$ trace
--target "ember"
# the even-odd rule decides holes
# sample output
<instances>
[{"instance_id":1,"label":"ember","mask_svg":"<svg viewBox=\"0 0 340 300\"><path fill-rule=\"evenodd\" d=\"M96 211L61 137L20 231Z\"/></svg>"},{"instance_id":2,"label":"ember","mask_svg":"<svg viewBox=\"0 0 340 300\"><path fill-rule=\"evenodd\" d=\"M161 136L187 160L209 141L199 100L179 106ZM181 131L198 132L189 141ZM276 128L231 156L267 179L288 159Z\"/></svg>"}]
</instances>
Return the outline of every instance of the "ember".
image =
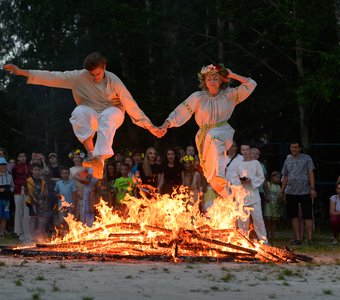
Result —
<instances>
[{"instance_id":1,"label":"ember","mask_svg":"<svg viewBox=\"0 0 340 300\"><path fill-rule=\"evenodd\" d=\"M245 191L238 187L234 187L230 199L217 198L205 216L201 214L197 203L193 203L191 197L184 188L179 194L161 196L156 193L152 199L145 198L139 199L127 195L125 200L129 213L125 219L108 207L102 199L97 206L98 216L92 227L88 227L69 216L65 218L70 230L64 237L60 237L48 243L38 244L34 247L11 249L6 251L28 255L40 255L95 258L96 257L108 259L123 258L163 260L170 259L177 261L188 259L201 260L236 261L271 261L276 263L283 262L311 261L311 258L293 253L288 248L281 249L250 240L236 229L236 218L246 217L241 209Z\"/></svg>"}]
</instances>

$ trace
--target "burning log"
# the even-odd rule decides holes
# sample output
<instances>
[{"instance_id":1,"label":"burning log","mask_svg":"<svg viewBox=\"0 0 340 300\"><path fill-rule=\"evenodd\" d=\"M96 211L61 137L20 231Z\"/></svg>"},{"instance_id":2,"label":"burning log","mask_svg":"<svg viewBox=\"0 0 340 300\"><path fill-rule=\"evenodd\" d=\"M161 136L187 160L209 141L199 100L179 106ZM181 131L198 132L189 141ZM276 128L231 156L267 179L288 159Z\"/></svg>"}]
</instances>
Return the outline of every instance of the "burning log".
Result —
<instances>
[{"instance_id":1,"label":"burning log","mask_svg":"<svg viewBox=\"0 0 340 300\"><path fill-rule=\"evenodd\" d=\"M197 205L190 205L181 198L177 199L157 197L157 201L153 199L136 199L132 197L126 203L129 210L129 215L125 220L116 214L102 200L97 207L99 215L92 228L87 227L70 216L64 218L68 224L69 231L66 236L57 238L51 242L38 244L32 247L13 249L2 249L1 254L19 254L27 256L61 257L111 260L122 259L174 260L229 261L245 262L254 261L271 261L276 263L285 262L312 261L310 257L296 254L288 249L280 249L251 240L242 234L234 227L237 216L233 215L235 211L233 201L216 200L207 218L200 213Z\"/></svg>"},{"instance_id":2,"label":"burning log","mask_svg":"<svg viewBox=\"0 0 340 300\"><path fill-rule=\"evenodd\" d=\"M237 230L220 230L225 234L220 235L220 239L203 237L201 232L197 232L192 230L180 230L174 239L173 232L164 228L153 226L148 228L153 230L155 237L148 237L146 231L141 229L139 233L111 233L108 238L86 240L70 242L38 244L35 247L27 248L20 250L16 249L14 254L21 254L27 256L33 256L38 255L56 257L77 257L94 258L103 257L107 260L122 258L158 259L167 260L171 257L175 260L191 259L200 260L207 260L212 259L216 261L271 261L276 263L283 262L311 261L311 257L296 254L289 250L285 250L263 244L254 245L247 238L242 236ZM115 228L125 228L134 230L140 226L136 224L123 224L110 224L106 227ZM231 236L238 236L237 243L226 242L225 239ZM5 253L11 253L10 249L6 249ZM208 233L206 228L203 233ZM250 249L249 245L255 246ZM239 245L244 243L246 246Z\"/></svg>"}]
</instances>

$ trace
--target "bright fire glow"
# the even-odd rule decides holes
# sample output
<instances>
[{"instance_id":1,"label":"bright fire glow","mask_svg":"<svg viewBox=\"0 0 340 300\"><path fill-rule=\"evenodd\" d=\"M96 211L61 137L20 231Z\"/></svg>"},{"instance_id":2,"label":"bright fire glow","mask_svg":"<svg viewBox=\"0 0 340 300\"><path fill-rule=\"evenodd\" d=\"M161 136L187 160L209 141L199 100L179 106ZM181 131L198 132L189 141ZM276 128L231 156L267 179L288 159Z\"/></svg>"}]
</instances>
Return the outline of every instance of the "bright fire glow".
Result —
<instances>
[{"instance_id":1,"label":"bright fire glow","mask_svg":"<svg viewBox=\"0 0 340 300\"><path fill-rule=\"evenodd\" d=\"M194 202L193 197L183 188L179 194L161 196L155 193L151 199L144 197L140 199L126 195L124 202L127 207L127 217L122 217L123 213L114 211L101 199L97 207L98 215L92 227L88 227L77 221L70 215L65 218L68 225L67 233L63 236L59 237L48 243L37 245L28 249L29 253L48 255L58 255L76 257L95 257L113 259L125 257L129 258L170 259L177 261L189 258L216 258L220 260L245 261L251 261L255 258L263 261L284 262L311 261L311 258L301 255L296 255L288 249L283 250L251 240L237 229L237 219L249 218L249 210L243 211L243 201L248 193L240 186L232 186L230 195L227 199L217 198L205 214L200 213L198 202Z\"/></svg>"},{"instance_id":2,"label":"bright fire glow","mask_svg":"<svg viewBox=\"0 0 340 300\"><path fill-rule=\"evenodd\" d=\"M199 202L194 203L193 199L184 187L181 192L170 195L164 195L154 194L151 200L145 197L140 199L127 195L124 200L128 210L128 216L124 218L110 207L101 199L97 207L98 215L92 227L88 227L75 219L70 215L65 218L68 225L68 231L66 235L53 240L49 245L60 245L71 247L73 251L116 253L119 249L122 253L134 255L140 251L147 254L155 254L174 255L174 249L173 245L179 242L187 250L182 250L182 255L199 255L218 256L218 251L206 245L208 239L223 243L233 243L241 247L257 247L235 229L237 218L248 218L249 211L246 215L242 209L246 191L240 186L232 186L229 199L216 198L212 206L208 209L206 214L202 214L199 208ZM218 247L219 251L233 252L236 250L222 245ZM195 245L203 242L203 246ZM161 244L161 252L159 247Z\"/></svg>"}]
</instances>

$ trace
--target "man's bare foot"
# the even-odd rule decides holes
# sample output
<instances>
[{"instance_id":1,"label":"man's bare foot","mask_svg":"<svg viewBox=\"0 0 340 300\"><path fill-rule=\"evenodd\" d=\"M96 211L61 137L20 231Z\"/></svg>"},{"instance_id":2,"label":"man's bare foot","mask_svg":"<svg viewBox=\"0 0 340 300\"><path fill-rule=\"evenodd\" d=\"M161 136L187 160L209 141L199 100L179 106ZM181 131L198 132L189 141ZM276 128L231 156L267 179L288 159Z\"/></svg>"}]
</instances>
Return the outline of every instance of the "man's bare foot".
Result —
<instances>
[{"instance_id":1,"label":"man's bare foot","mask_svg":"<svg viewBox=\"0 0 340 300\"><path fill-rule=\"evenodd\" d=\"M91 166L93 170L93 177L98 179L102 179L103 177L104 162L98 157L96 156L94 156L91 161Z\"/></svg>"},{"instance_id":2,"label":"man's bare foot","mask_svg":"<svg viewBox=\"0 0 340 300\"><path fill-rule=\"evenodd\" d=\"M91 152L88 152L88 153L85 159L83 160L82 165L83 167L87 167L88 168L92 167L92 162L93 156Z\"/></svg>"},{"instance_id":3,"label":"man's bare foot","mask_svg":"<svg viewBox=\"0 0 340 300\"><path fill-rule=\"evenodd\" d=\"M221 187L225 187L227 184L227 182L225 178L220 176L217 176L216 179L218 183Z\"/></svg>"}]
</instances>

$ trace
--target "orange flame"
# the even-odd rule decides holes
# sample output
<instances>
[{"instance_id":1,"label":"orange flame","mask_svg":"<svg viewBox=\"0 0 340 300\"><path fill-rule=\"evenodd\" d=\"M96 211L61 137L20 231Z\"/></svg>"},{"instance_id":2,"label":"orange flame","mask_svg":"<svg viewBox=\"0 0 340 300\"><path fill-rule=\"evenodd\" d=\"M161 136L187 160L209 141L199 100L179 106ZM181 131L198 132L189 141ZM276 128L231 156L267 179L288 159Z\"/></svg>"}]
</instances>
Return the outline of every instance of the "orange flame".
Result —
<instances>
[{"instance_id":1,"label":"orange flame","mask_svg":"<svg viewBox=\"0 0 340 300\"><path fill-rule=\"evenodd\" d=\"M68 225L69 229L68 233L62 238L56 238L52 243L108 238L110 234L114 233L121 232L119 227L114 227L113 224L126 223L139 224L142 230L146 230L145 226L153 226L167 229L172 231L174 235L182 229L189 230L195 230L200 227L204 226L208 226L213 229L220 229L235 228L235 224L237 218L245 218L249 216L243 212L242 206L243 200L246 195L245 190L240 186L233 186L231 196L227 199L217 198L204 216L199 209L199 202L194 203L193 199L185 188L181 188L180 193L169 195L164 195L154 194L154 197L150 199L146 198L138 199L127 194L124 200L128 210L128 215L126 219L122 217L110 207L101 199L97 207L98 215L92 227L88 227L80 222L75 220L71 214L64 218ZM152 231L148 230L148 237L152 237Z\"/></svg>"}]
</instances>

